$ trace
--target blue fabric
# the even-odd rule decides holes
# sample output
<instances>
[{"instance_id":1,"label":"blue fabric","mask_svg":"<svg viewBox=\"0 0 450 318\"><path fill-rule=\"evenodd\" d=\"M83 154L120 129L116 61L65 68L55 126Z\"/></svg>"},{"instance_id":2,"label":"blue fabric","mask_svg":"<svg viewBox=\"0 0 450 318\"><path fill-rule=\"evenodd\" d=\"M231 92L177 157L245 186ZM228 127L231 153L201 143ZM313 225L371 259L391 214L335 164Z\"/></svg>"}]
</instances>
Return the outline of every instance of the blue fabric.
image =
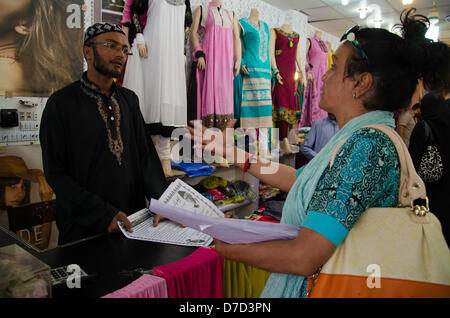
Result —
<instances>
[{"instance_id":1,"label":"blue fabric","mask_svg":"<svg viewBox=\"0 0 450 318\"><path fill-rule=\"evenodd\" d=\"M211 174L214 169L214 167L204 163L194 163L196 162L188 163L183 162L185 161L176 162L172 161L171 163L171 167L176 170L180 170L181 171L186 172L189 177L200 176L207 176L211 175Z\"/></svg>"},{"instance_id":2,"label":"blue fabric","mask_svg":"<svg viewBox=\"0 0 450 318\"><path fill-rule=\"evenodd\" d=\"M337 247L345 238L348 234L349 230L338 221L330 215L315 211L309 211L303 223L303 227L305 227L315 231L323 235L329 240Z\"/></svg>"},{"instance_id":3,"label":"blue fabric","mask_svg":"<svg viewBox=\"0 0 450 318\"><path fill-rule=\"evenodd\" d=\"M298 179L299 176L302 172L305 167L306 166L303 166L297 170L296 176Z\"/></svg>"},{"instance_id":4,"label":"blue fabric","mask_svg":"<svg viewBox=\"0 0 450 318\"><path fill-rule=\"evenodd\" d=\"M353 119L346 124L309 163L305 167L290 190L283 209L281 223L290 224L301 226L306 216L307 208L315 191L320 178L325 170L329 165L333 151L341 142L348 138L357 130L367 125L376 124L386 125L394 129L395 125L392 112L382 111L372 111ZM300 292L304 281L306 282L305 277L296 275L277 273L272 273L260 297L266 298L273 297L277 298L284 297L302 297Z\"/></svg>"},{"instance_id":5,"label":"blue fabric","mask_svg":"<svg viewBox=\"0 0 450 318\"><path fill-rule=\"evenodd\" d=\"M337 122L326 117L317 121L313 124L304 141L300 147L300 151L309 159L311 159L317 155L317 154L339 130Z\"/></svg>"}]
</instances>

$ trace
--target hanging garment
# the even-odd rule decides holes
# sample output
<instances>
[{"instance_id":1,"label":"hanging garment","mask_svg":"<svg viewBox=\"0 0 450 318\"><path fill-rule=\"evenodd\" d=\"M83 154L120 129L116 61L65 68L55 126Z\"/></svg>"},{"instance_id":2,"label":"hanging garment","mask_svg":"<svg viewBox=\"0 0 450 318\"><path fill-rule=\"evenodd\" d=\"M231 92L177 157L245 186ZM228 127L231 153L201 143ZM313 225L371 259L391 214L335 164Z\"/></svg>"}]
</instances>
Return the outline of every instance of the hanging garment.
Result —
<instances>
[{"instance_id":1,"label":"hanging garment","mask_svg":"<svg viewBox=\"0 0 450 318\"><path fill-rule=\"evenodd\" d=\"M128 285L120 289L106 295L101 298L168 298L167 283L165 279L157 276L144 274L139 278L134 281Z\"/></svg>"},{"instance_id":2,"label":"hanging garment","mask_svg":"<svg viewBox=\"0 0 450 318\"><path fill-rule=\"evenodd\" d=\"M305 93L301 119L300 123L300 127L311 127L314 122L327 116L327 112L319 108L319 104L321 91L320 91L323 84L322 77L327 72L328 51L327 44L318 37L315 36L309 39L311 44L307 55L307 59L311 67L307 71L307 79L308 77L308 72L312 74L313 78L312 82L308 81Z\"/></svg>"},{"instance_id":3,"label":"hanging garment","mask_svg":"<svg viewBox=\"0 0 450 318\"><path fill-rule=\"evenodd\" d=\"M186 9L185 0L177 0L165 1L149 0L148 10L147 14L148 18L143 34L148 48L148 58L141 58L138 53L136 41L134 41L132 48L133 55L128 59L127 67L124 79L124 86L133 90L139 97L141 110L146 124L158 124L171 127L184 127L187 123L187 111L186 88L184 60L184 29Z\"/></svg>"},{"instance_id":4,"label":"hanging garment","mask_svg":"<svg viewBox=\"0 0 450 318\"><path fill-rule=\"evenodd\" d=\"M226 127L227 122L233 119L233 91L234 47L233 24L233 13L220 7L214 2L210 2L208 7L201 5L202 15L201 25L205 30L205 34L202 49L205 54L206 67L205 71L200 71L197 67L197 118L202 120L203 125L208 128L212 127L216 127L222 130Z\"/></svg>"},{"instance_id":5,"label":"hanging garment","mask_svg":"<svg viewBox=\"0 0 450 318\"><path fill-rule=\"evenodd\" d=\"M168 298L222 298L222 268L223 260L215 250L214 248L208 247L201 247L190 255L176 262L170 264L153 267L152 272L158 276L164 278L167 282Z\"/></svg>"},{"instance_id":6,"label":"hanging garment","mask_svg":"<svg viewBox=\"0 0 450 318\"><path fill-rule=\"evenodd\" d=\"M273 120L276 122L285 122L289 124L293 124L300 119L300 114L299 98L295 96L296 92L295 74L296 70L296 54L299 41L299 35L295 32L290 34L284 32L280 29L274 29L276 37L275 48L275 56L278 69L282 78L283 85L279 84L275 79L275 85L272 92L273 106Z\"/></svg>"},{"instance_id":7,"label":"hanging garment","mask_svg":"<svg viewBox=\"0 0 450 318\"><path fill-rule=\"evenodd\" d=\"M243 55L241 66L245 65L250 75L241 74L242 84L241 91L235 90L236 93L242 95L238 99L235 95L235 101L242 103L234 108L240 108L239 114L240 118L240 128L272 128L272 108L271 85L271 68L269 56L269 28L265 22L259 20L259 25L255 24L247 18L244 18L239 20L243 33L242 37ZM239 86L235 84L235 89Z\"/></svg>"}]
</instances>

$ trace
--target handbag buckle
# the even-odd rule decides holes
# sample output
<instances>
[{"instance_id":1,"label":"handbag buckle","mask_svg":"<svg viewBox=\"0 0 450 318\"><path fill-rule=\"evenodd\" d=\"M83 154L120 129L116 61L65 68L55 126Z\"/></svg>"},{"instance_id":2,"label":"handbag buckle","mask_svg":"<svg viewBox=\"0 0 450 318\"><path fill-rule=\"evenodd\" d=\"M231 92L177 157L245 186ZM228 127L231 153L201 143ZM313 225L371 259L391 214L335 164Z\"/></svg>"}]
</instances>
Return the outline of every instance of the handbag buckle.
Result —
<instances>
[{"instance_id":1,"label":"handbag buckle","mask_svg":"<svg viewBox=\"0 0 450 318\"><path fill-rule=\"evenodd\" d=\"M426 205L427 206L418 205L414 205L414 200L411 201L411 209L416 216L425 217L428 212L430 211L429 208L429 202L428 197L425 197Z\"/></svg>"}]
</instances>

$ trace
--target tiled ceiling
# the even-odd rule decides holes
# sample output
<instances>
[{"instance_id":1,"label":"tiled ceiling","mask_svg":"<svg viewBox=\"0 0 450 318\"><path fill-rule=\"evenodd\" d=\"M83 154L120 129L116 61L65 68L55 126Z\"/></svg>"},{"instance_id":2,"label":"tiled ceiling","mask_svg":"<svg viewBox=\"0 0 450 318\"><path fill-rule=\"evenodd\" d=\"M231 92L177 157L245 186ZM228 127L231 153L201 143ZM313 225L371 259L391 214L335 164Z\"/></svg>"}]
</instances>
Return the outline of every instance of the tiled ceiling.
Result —
<instances>
[{"instance_id":1,"label":"tiled ceiling","mask_svg":"<svg viewBox=\"0 0 450 318\"><path fill-rule=\"evenodd\" d=\"M268 3L283 10L293 9L301 12L308 16L308 20L311 25L335 36L339 37L349 28L355 25L374 27L374 20L381 20L381 27L388 28L395 24L400 22L399 17L402 10L408 6L402 5L402 0L349 0L347 5L342 5L341 0L262 0ZM446 17L450 15L450 0L435 0L437 9L440 20L438 24L440 30L438 39L450 45L450 22L446 22ZM417 8L417 13L428 16L432 9L433 4L433 0L413 0L412 6ZM361 19L359 15L361 6L369 9L366 19Z\"/></svg>"}]
</instances>

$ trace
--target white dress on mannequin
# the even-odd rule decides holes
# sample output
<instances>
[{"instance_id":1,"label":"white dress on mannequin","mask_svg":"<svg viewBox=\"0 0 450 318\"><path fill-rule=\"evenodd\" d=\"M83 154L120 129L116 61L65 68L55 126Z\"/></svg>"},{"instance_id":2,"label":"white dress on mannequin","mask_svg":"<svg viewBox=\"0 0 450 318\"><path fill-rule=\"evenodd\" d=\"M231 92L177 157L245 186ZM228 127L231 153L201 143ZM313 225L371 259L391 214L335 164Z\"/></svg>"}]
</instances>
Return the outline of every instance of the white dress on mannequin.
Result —
<instances>
[{"instance_id":1,"label":"white dress on mannequin","mask_svg":"<svg viewBox=\"0 0 450 318\"><path fill-rule=\"evenodd\" d=\"M187 125L187 103L184 58L184 26L186 6L184 0L149 0L146 26L142 33L148 47L148 58L140 58L135 40L132 46L133 55L129 57L124 77L123 86L133 90L139 97L141 111L146 124L160 123L164 126L177 127L183 127Z\"/></svg>"}]
</instances>

